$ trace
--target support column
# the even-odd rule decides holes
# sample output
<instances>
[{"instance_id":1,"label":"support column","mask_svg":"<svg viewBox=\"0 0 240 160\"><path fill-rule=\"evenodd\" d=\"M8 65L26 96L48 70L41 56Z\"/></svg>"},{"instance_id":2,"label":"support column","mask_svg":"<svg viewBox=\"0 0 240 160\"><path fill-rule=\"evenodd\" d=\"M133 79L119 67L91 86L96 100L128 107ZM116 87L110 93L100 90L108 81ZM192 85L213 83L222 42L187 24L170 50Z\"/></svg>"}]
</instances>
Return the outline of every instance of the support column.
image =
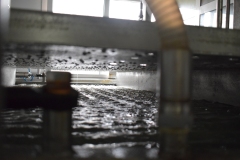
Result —
<instances>
[{"instance_id":1,"label":"support column","mask_svg":"<svg viewBox=\"0 0 240 160\"><path fill-rule=\"evenodd\" d=\"M160 151L160 155L164 158L175 158L180 159L188 157L187 138L192 120L190 105L191 95L191 54L186 50L182 50L164 50L160 57L159 64L160 62L161 81L159 110L160 144L161 146Z\"/></svg>"},{"instance_id":2,"label":"support column","mask_svg":"<svg viewBox=\"0 0 240 160\"><path fill-rule=\"evenodd\" d=\"M217 5L216 7L217 19L217 28L222 28L222 23L223 9L223 0L218 0L215 2L217 2L216 6Z\"/></svg>"},{"instance_id":3,"label":"support column","mask_svg":"<svg viewBox=\"0 0 240 160\"><path fill-rule=\"evenodd\" d=\"M227 0L226 3L226 29L229 29L230 23L230 0Z\"/></svg>"},{"instance_id":4,"label":"support column","mask_svg":"<svg viewBox=\"0 0 240 160\"><path fill-rule=\"evenodd\" d=\"M104 0L104 9L103 7L104 12L102 13L104 13L103 17L105 17L109 18L109 14L110 4L110 0Z\"/></svg>"},{"instance_id":5,"label":"support column","mask_svg":"<svg viewBox=\"0 0 240 160\"><path fill-rule=\"evenodd\" d=\"M240 29L240 1L238 0L234 0L234 29Z\"/></svg>"},{"instance_id":6,"label":"support column","mask_svg":"<svg viewBox=\"0 0 240 160\"><path fill-rule=\"evenodd\" d=\"M67 101L70 101L67 99L61 104L54 102L53 98L56 96L66 96L71 93L71 88L70 84L71 78L71 74L66 72L47 72L47 84L44 93L49 95L44 96L50 97L45 103L43 115L43 126L44 136L43 149L44 153L61 156L69 156L72 154L71 143L71 139L72 117L72 106L64 106L69 105Z\"/></svg>"}]
</instances>

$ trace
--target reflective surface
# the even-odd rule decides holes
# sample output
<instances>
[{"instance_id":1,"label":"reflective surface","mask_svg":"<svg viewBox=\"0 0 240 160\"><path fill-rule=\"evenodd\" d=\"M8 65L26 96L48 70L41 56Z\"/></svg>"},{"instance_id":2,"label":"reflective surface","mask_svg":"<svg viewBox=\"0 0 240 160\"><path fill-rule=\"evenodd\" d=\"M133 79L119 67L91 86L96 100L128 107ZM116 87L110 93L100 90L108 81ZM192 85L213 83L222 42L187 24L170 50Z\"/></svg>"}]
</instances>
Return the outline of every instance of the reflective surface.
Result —
<instances>
[{"instance_id":1,"label":"reflective surface","mask_svg":"<svg viewBox=\"0 0 240 160\"><path fill-rule=\"evenodd\" d=\"M153 92L134 90L113 86L94 86L81 85L73 87L80 92L79 102L79 106L73 108L73 119L72 146L75 153L75 157L82 158L100 158L104 157L126 159L126 158L145 159L153 159L158 157L158 151L161 146L158 142L157 129L157 116L158 112L155 103L155 95ZM194 114L194 123L191 128L188 146L190 152L193 159L210 159L236 158L240 157L239 151L240 147L239 129L240 123L240 108L222 104L202 100L192 102L192 111ZM21 156L41 157L42 135L42 109L36 108L37 109L18 110L5 109L2 113L1 121L3 120L5 124L1 124L5 131L5 135L0 136L4 139L4 144L0 152L2 156L15 158ZM37 85L31 85L37 87Z\"/></svg>"}]
</instances>

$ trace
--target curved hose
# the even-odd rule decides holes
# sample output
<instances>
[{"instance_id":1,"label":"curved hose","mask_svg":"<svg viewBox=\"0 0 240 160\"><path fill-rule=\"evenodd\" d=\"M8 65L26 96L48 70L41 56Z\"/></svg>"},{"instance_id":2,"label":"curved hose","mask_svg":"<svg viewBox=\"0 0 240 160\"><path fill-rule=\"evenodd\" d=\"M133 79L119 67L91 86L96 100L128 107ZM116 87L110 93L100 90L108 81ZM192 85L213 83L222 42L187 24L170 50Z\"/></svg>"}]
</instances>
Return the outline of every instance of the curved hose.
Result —
<instances>
[{"instance_id":1,"label":"curved hose","mask_svg":"<svg viewBox=\"0 0 240 160\"><path fill-rule=\"evenodd\" d=\"M159 115L160 143L162 147L160 152L163 157L167 159L185 159L187 156L187 135L189 131L189 126L191 125L192 119L190 112L191 90L191 54L189 51L188 41L187 38L187 34L183 20L177 4L176 0L145 0L149 6L155 17L157 26L159 29L161 44L162 53L159 56L160 69L161 73L160 79L160 92L159 111Z\"/></svg>"},{"instance_id":2,"label":"curved hose","mask_svg":"<svg viewBox=\"0 0 240 160\"><path fill-rule=\"evenodd\" d=\"M163 50L168 49L180 49L187 50L189 49L186 30L183 21L182 17L177 4L176 0L145 0L147 3L152 12L156 19L156 23L159 30L161 42L161 47Z\"/></svg>"}]
</instances>

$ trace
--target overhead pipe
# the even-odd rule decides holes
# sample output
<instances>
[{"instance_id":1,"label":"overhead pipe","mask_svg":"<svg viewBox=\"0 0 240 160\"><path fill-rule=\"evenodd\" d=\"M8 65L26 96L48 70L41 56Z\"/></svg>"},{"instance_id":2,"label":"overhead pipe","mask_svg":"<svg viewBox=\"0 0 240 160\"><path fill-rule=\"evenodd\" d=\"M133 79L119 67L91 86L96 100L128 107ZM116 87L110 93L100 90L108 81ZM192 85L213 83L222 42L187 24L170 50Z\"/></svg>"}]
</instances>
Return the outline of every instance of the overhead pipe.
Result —
<instances>
[{"instance_id":1,"label":"overhead pipe","mask_svg":"<svg viewBox=\"0 0 240 160\"><path fill-rule=\"evenodd\" d=\"M160 89L158 89L159 105L159 121L160 143L160 156L164 158L184 158L188 156L187 147L187 136L189 131L189 127L192 121L192 118L190 110L191 90L191 51L190 53L186 29L176 0L145 0L156 19L156 24L159 30L160 42L161 42L160 46L161 52L158 61L159 65L160 79L159 83Z\"/></svg>"}]
</instances>

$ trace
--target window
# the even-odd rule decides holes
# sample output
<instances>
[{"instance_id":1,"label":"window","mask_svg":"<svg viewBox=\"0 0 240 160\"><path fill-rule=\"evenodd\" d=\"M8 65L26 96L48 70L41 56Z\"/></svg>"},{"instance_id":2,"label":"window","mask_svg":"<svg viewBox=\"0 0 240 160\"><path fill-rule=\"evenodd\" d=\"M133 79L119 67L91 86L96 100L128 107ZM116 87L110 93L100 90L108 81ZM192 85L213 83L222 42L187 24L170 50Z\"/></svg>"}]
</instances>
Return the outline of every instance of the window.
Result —
<instances>
[{"instance_id":1,"label":"window","mask_svg":"<svg viewBox=\"0 0 240 160\"><path fill-rule=\"evenodd\" d=\"M103 16L103 12L104 0L53 0L53 12L56 13L70 14L77 15L81 15L92 16L101 17Z\"/></svg>"},{"instance_id":2,"label":"window","mask_svg":"<svg viewBox=\"0 0 240 160\"><path fill-rule=\"evenodd\" d=\"M198 20L199 15L199 11L197 10L185 8L180 8L180 11L182 15L183 20L185 25L192 25L196 26L199 25L199 18Z\"/></svg>"},{"instance_id":3,"label":"window","mask_svg":"<svg viewBox=\"0 0 240 160\"><path fill-rule=\"evenodd\" d=\"M230 17L229 28L232 29L233 29L233 16L234 12L233 14L234 10L234 6L232 3L230 6ZM223 15L222 28L226 28L226 7L223 7Z\"/></svg>"},{"instance_id":4,"label":"window","mask_svg":"<svg viewBox=\"0 0 240 160\"><path fill-rule=\"evenodd\" d=\"M135 1L117 0L111 0L110 2L110 6L109 17L112 18L124 19L133 20L139 20L140 10L140 1ZM144 9L143 9L143 13L145 13ZM144 8L146 7L142 7Z\"/></svg>"},{"instance_id":5,"label":"window","mask_svg":"<svg viewBox=\"0 0 240 160\"><path fill-rule=\"evenodd\" d=\"M216 27L217 18L216 11L217 10L212 10L214 11L206 12L208 13L201 14L200 19L200 25L206 27ZM232 3L230 6L230 21L229 25L230 24L229 28L232 29L233 29L233 12L234 8ZM223 11L222 24L222 28L226 28L226 7L223 7Z\"/></svg>"},{"instance_id":6,"label":"window","mask_svg":"<svg viewBox=\"0 0 240 160\"><path fill-rule=\"evenodd\" d=\"M200 26L209 27L216 27L217 18L216 15L216 10L214 10L203 14L201 14L200 19Z\"/></svg>"}]
</instances>

